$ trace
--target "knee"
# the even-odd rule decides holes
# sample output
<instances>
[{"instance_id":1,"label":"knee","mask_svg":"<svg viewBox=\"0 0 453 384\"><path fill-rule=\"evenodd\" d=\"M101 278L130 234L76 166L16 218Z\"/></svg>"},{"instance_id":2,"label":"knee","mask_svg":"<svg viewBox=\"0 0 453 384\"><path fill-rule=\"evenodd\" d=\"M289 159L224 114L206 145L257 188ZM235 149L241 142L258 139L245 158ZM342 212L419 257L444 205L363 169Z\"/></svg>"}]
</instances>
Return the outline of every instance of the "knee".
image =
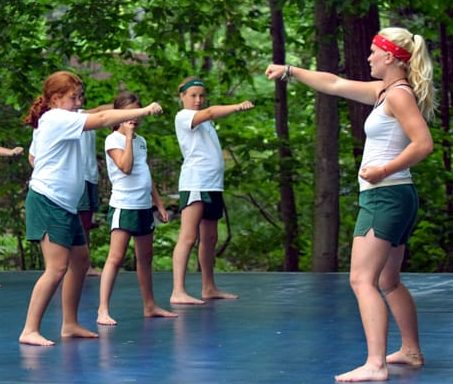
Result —
<instances>
[{"instance_id":1,"label":"knee","mask_svg":"<svg viewBox=\"0 0 453 384\"><path fill-rule=\"evenodd\" d=\"M45 274L46 272L47 276L51 276L55 281L61 281L64 277L68 269L68 265L58 265L60 266L55 266L50 268L46 268Z\"/></svg>"},{"instance_id":2,"label":"knee","mask_svg":"<svg viewBox=\"0 0 453 384\"><path fill-rule=\"evenodd\" d=\"M184 235L179 238L178 243L185 248L191 249L192 248L195 246L197 240L197 236L193 235Z\"/></svg>"},{"instance_id":3,"label":"knee","mask_svg":"<svg viewBox=\"0 0 453 384\"><path fill-rule=\"evenodd\" d=\"M358 274L351 273L349 281L350 285L352 289L356 295L366 290L371 289L376 289L378 284L369 279L363 277Z\"/></svg>"},{"instance_id":4,"label":"knee","mask_svg":"<svg viewBox=\"0 0 453 384\"><path fill-rule=\"evenodd\" d=\"M400 286L400 282L399 280L389 279L380 279L379 282L379 288L381 292L385 295L387 295L394 291Z\"/></svg>"}]
</instances>

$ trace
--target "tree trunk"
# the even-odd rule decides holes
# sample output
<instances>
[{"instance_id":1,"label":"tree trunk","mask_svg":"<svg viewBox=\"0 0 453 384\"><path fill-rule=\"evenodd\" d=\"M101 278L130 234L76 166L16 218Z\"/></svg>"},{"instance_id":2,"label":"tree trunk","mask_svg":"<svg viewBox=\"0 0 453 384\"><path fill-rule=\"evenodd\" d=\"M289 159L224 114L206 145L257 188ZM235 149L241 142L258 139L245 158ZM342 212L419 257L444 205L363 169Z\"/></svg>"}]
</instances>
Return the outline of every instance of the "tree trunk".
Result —
<instances>
[{"instance_id":1,"label":"tree trunk","mask_svg":"<svg viewBox=\"0 0 453 384\"><path fill-rule=\"evenodd\" d=\"M371 80L370 68L367 59L370 53L370 46L373 36L379 31L379 17L377 5L371 5L366 13L361 12L359 5L360 1L354 0L355 6L349 6L348 9L357 10L361 14L355 14L348 12L343 13L342 21L344 34L345 72L345 76L350 79L366 81ZM365 120L371 111L372 107L364 104L348 100L349 119L351 123L352 135L354 140L353 149L353 154L357 167L360 165L365 137L363 128Z\"/></svg>"},{"instance_id":2,"label":"tree trunk","mask_svg":"<svg viewBox=\"0 0 453 384\"><path fill-rule=\"evenodd\" d=\"M440 116L442 128L445 134L442 141L443 155L443 163L445 171L450 175L452 170L451 157L451 143L449 139L450 133L450 109L453 103L453 89L452 85L453 67L452 63L453 57L453 44L451 43L452 37L448 35L447 26L443 23L440 24L440 42L442 77L441 86ZM443 232L443 237L442 241L446 254L446 261L441 271L448 272L453 272L453 245L451 225L453 216L453 182L448 178L445 179L445 191L446 199L445 216L446 218L445 223L448 227Z\"/></svg>"},{"instance_id":3,"label":"tree trunk","mask_svg":"<svg viewBox=\"0 0 453 384\"><path fill-rule=\"evenodd\" d=\"M297 215L293 185L292 155L289 140L288 124L287 95L287 86L286 82L276 80L275 103L276 130L279 141L279 157L280 173L279 177L280 187L280 206L285 235L284 244L285 250L284 271L297 271L299 262L299 253L297 245L298 231ZM273 49L273 62L277 64L285 64L285 36L284 23L282 9L282 2L277 0L269 0L271 12L271 30Z\"/></svg>"},{"instance_id":4,"label":"tree trunk","mask_svg":"<svg viewBox=\"0 0 453 384\"><path fill-rule=\"evenodd\" d=\"M315 180L314 232L313 237L313 271L320 272L337 271L337 258L339 223L339 171L338 156L339 118L337 104L337 98L326 94L316 93L316 125L315 168L314 172ZM336 36L338 21L334 8L330 6L328 1L321 0L316 2L315 14L316 37L318 46L317 61L317 70L338 73L339 54Z\"/></svg>"}]
</instances>

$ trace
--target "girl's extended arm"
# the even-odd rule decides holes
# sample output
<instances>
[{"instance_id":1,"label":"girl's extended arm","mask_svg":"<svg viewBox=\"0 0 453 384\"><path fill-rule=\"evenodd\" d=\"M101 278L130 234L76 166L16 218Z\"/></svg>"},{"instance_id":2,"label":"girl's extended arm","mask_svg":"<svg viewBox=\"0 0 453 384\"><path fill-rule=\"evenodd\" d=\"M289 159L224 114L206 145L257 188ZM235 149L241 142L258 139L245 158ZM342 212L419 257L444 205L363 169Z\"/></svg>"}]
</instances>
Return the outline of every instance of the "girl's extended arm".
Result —
<instances>
[{"instance_id":1,"label":"girl's extended arm","mask_svg":"<svg viewBox=\"0 0 453 384\"><path fill-rule=\"evenodd\" d=\"M207 108L201 110L196 113L192 121L192 128L206 121L213 120L230 115L231 114L237 112L245 111L254 108L254 104L249 101L245 101L238 104L225 105L221 105L211 106Z\"/></svg>"},{"instance_id":2,"label":"girl's extended arm","mask_svg":"<svg viewBox=\"0 0 453 384\"><path fill-rule=\"evenodd\" d=\"M143 108L129 109L111 109L89 114L88 115L86 120L84 129L89 130L116 125L125 121L132 120L150 115L154 115L162 113L162 109L160 105L154 102Z\"/></svg>"},{"instance_id":3,"label":"girl's extended arm","mask_svg":"<svg viewBox=\"0 0 453 384\"><path fill-rule=\"evenodd\" d=\"M17 156L22 154L24 150L22 147L16 147L12 149L7 148L3 147L0 147L0 156L9 156L7 157Z\"/></svg>"},{"instance_id":4,"label":"girl's extended arm","mask_svg":"<svg viewBox=\"0 0 453 384\"><path fill-rule=\"evenodd\" d=\"M382 81L357 81L345 79L331 73L327 72L309 70L302 68L292 66L271 64L267 68L265 73L269 79L274 80L282 79L284 75L294 78L300 82L315 90L326 94L338 96L370 105L374 104L378 93L382 87Z\"/></svg>"}]
</instances>

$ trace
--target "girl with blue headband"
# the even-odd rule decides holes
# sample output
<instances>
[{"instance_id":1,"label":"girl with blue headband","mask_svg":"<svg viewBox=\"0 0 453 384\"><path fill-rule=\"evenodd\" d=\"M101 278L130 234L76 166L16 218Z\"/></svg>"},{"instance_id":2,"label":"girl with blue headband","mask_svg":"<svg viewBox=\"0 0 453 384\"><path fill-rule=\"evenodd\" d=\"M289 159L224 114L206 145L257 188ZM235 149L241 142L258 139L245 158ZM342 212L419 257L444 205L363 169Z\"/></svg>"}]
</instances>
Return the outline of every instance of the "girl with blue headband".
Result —
<instances>
[{"instance_id":1,"label":"girl with blue headband","mask_svg":"<svg viewBox=\"0 0 453 384\"><path fill-rule=\"evenodd\" d=\"M175 118L176 133L181 152L184 159L181 169L179 184L181 219L180 233L173 254L173 290L170 300L171 304L204 304L204 300L215 299L235 299L239 296L218 290L214 280L214 269L215 247L217 240L217 224L223 213L224 167L223 154L217 134L213 124L213 120L238 112L250 110L255 106L248 100L238 104L204 107L206 97L204 81L194 77L188 77L178 88L183 107L177 114ZM185 288L185 278L189 255L198 238L199 242L198 254L202 277L201 300L188 294Z\"/></svg>"}]
</instances>

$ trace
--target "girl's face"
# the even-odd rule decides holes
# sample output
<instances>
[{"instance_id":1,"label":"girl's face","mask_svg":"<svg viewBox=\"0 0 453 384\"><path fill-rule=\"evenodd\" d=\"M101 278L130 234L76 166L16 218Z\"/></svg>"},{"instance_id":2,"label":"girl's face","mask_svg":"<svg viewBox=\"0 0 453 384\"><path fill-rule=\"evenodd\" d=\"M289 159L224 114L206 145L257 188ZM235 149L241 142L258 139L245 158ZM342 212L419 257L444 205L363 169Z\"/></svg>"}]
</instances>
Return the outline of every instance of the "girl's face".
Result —
<instances>
[{"instance_id":1,"label":"girl's face","mask_svg":"<svg viewBox=\"0 0 453 384\"><path fill-rule=\"evenodd\" d=\"M78 88L71 90L66 93L62 95L53 95L51 102L51 108L58 108L70 111L76 111L80 109L83 104L84 100L84 92L83 87L78 87Z\"/></svg>"},{"instance_id":2,"label":"girl's face","mask_svg":"<svg viewBox=\"0 0 453 384\"><path fill-rule=\"evenodd\" d=\"M371 72L371 76L378 79L382 79L385 68L385 61L391 53L385 51L373 44L371 46L371 52L367 60L368 60L370 66Z\"/></svg>"},{"instance_id":3,"label":"girl's face","mask_svg":"<svg viewBox=\"0 0 453 384\"><path fill-rule=\"evenodd\" d=\"M205 88L201 86L192 86L180 95L183 105L185 109L197 110L201 110L204 105L206 96L205 95Z\"/></svg>"}]
</instances>

